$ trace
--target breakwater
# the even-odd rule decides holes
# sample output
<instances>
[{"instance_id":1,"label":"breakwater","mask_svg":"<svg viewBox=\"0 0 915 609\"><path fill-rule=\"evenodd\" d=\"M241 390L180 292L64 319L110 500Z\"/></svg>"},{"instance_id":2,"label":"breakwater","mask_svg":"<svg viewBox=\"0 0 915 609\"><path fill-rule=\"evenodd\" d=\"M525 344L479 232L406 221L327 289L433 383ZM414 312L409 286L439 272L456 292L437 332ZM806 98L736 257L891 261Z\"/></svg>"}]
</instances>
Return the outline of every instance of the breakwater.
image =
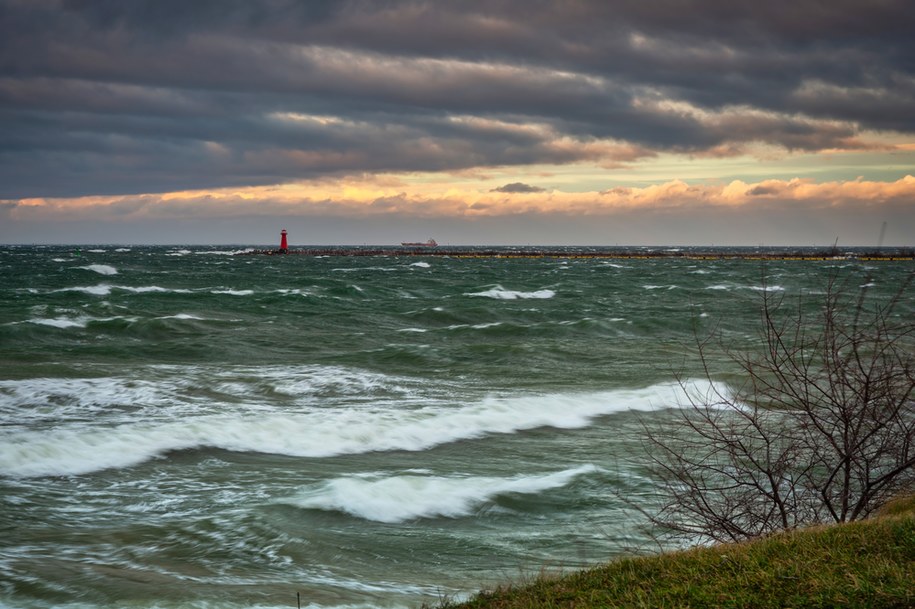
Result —
<instances>
[{"instance_id":1,"label":"breakwater","mask_svg":"<svg viewBox=\"0 0 915 609\"><path fill-rule=\"evenodd\" d=\"M255 249L239 252L238 255L299 255L317 257L337 256L354 257L359 256L485 258L571 258L622 259L666 259L725 260L834 260L851 259L877 261L915 261L915 248L852 248L845 250L806 248L676 248L672 249L601 247L574 247L570 246L554 247L490 247L482 246L454 247L326 246L284 250L280 249Z\"/></svg>"}]
</instances>

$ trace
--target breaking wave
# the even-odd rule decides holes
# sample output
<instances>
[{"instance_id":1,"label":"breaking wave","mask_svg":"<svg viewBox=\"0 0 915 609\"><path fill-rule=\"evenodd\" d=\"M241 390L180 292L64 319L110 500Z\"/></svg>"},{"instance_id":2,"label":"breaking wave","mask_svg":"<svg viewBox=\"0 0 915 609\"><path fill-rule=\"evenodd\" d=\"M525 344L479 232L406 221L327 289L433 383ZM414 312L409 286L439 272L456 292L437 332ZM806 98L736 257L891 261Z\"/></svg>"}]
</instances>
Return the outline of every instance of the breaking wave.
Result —
<instances>
[{"instance_id":1,"label":"breaking wave","mask_svg":"<svg viewBox=\"0 0 915 609\"><path fill-rule=\"evenodd\" d=\"M82 286L63 288L53 291L56 292L80 292L97 296L107 296L111 294L113 290L120 290L137 294L154 293L176 293L189 294L194 292L188 289L182 289L166 288L159 286L124 286L105 284L104 283L93 286Z\"/></svg>"},{"instance_id":2,"label":"breaking wave","mask_svg":"<svg viewBox=\"0 0 915 609\"><path fill-rule=\"evenodd\" d=\"M87 266L79 267L80 268L98 273L104 275L113 275L118 274L117 269L113 267L108 265L98 264L92 264Z\"/></svg>"},{"instance_id":3,"label":"breaking wave","mask_svg":"<svg viewBox=\"0 0 915 609\"><path fill-rule=\"evenodd\" d=\"M556 295L555 291L549 289L545 289L529 292L509 290L499 285L488 290L472 293L465 293L466 296L486 297L501 300L532 299L547 299L552 298Z\"/></svg>"},{"instance_id":4,"label":"breaking wave","mask_svg":"<svg viewBox=\"0 0 915 609\"><path fill-rule=\"evenodd\" d=\"M80 422L74 425L43 430L0 431L0 474L17 477L85 474L110 468L130 467L174 451L210 447L239 452L252 452L314 458L395 450L422 451L438 445L497 434L510 434L541 427L572 429L589 426L596 417L627 411L681 407L686 401L683 388L672 382L641 389L577 394L559 394L486 398L466 406L437 405L409 409L395 404L366 410L356 407L319 408L291 414L276 409L262 413L252 408L247 414L188 416L103 427ZM687 389L704 395L715 389L709 382L696 382Z\"/></svg>"},{"instance_id":5,"label":"breaking wave","mask_svg":"<svg viewBox=\"0 0 915 609\"><path fill-rule=\"evenodd\" d=\"M384 477L375 475L343 477L324 482L304 490L295 497L283 499L281 503L303 508L342 512L362 519L385 523L398 523L421 518L456 518L470 515L499 496L510 494L535 494L567 485L577 477L602 470L592 464L547 474L507 477L446 477L411 474Z\"/></svg>"},{"instance_id":6,"label":"breaking wave","mask_svg":"<svg viewBox=\"0 0 915 609\"><path fill-rule=\"evenodd\" d=\"M102 323L122 320L130 322L137 321L138 317L133 317L117 316L102 318L81 315L72 317L42 318L31 318L24 323L53 327L60 329L85 328L91 323Z\"/></svg>"}]
</instances>

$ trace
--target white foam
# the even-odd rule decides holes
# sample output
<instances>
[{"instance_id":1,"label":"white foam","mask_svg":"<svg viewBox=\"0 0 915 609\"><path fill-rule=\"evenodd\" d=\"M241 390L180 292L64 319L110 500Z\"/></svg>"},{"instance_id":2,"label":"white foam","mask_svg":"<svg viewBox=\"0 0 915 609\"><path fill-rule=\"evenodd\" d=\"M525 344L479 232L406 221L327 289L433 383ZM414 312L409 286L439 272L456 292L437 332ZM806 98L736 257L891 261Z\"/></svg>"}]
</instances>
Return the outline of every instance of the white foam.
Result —
<instances>
[{"instance_id":1,"label":"white foam","mask_svg":"<svg viewBox=\"0 0 915 609\"><path fill-rule=\"evenodd\" d=\"M303 296L306 297L315 295L311 291L296 288L294 289L280 289L274 290L274 293L277 293L285 295Z\"/></svg>"},{"instance_id":2,"label":"white foam","mask_svg":"<svg viewBox=\"0 0 915 609\"><path fill-rule=\"evenodd\" d=\"M506 289L500 285L496 285L495 287L481 292L469 293L465 293L466 296L472 296L485 297L503 300L528 299L548 299L554 297L556 293L552 290L548 289L543 289L531 292L518 291Z\"/></svg>"},{"instance_id":3,"label":"white foam","mask_svg":"<svg viewBox=\"0 0 915 609\"><path fill-rule=\"evenodd\" d=\"M55 292L81 292L92 295L99 296L105 296L110 295L112 286L105 284L99 284L95 286L90 286L66 288L55 290Z\"/></svg>"},{"instance_id":4,"label":"white foam","mask_svg":"<svg viewBox=\"0 0 915 609\"><path fill-rule=\"evenodd\" d=\"M59 422L71 419L84 420L87 414L100 410L106 410L108 423L119 422L113 410L126 406L127 422L137 421L133 415L138 409L149 408L155 416L201 416L201 405L206 405L210 412L222 411L242 401L249 412L271 410L269 403L264 404L264 386L270 386L270 393L296 398L309 405L318 397L325 401L329 394L343 399L381 393L405 403L412 393L408 380L374 373L331 366L285 366L212 368L205 366L152 366L134 370L122 377L0 379L0 424L21 423L27 419L46 419ZM201 398L196 389L204 385L233 397L233 405L213 401L212 397Z\"/></svg>"},{"instance_id":5,"label":"white foam","mask_svg":"<svg viewBox=\"0 0 915 609\"><path fill-rule=\"evenodd\" d=\"M221 290L214 290L210 292L213 294L221 294L239 296L246 296L253 295L254 291L249 289L247 290L240 290L225 289Z\"/></svg>"},{"instance_id":6,"label":"white foam","mask_svg":"<svg viewBox=\"0 0 915 609\"><path fill-rule=\"evenodd\" d=\"M109 296L114 289L140 294L145 293L192 293L192 291L187 289L171 289L158 286L115 286L108 284L99 284L95 286L84 286L65 288L54 290L54 292L80 292L97 296Z\"/></svg>"},{"instance_id":7,"label":"white foam","mask_svg":"<svg viewBox=\"0 0 915 609\"><path fill-rule=\"evenodd\" d=\"M456 518L470 515L487 503L499 496L507 494L535 494L566 485L579 476L601 471L596 466L586 465L549 474L509 477L441 477L410 474L389 477L363 476L337 478L305 490L295 497L284 499L280 502L304 508L343 512L367 520L386 523L397 523L415 519L441 517Z\"/></svg>"},{"instance_id":8,"label":"white foam","mask_svg":"<svg viewBox=\"0 0 915 609\"><path fill-rule=\"evenodd\" d=\"M90 378L35 378L16 380L0 380L0 412L4 423L14 422L21 423L29 419L49 419L61 424L70 419L82 419L98 410L103 410L124 404L130 405L131 410L145 405L162 406L174 402L174 384L169 385L125 378L94 377ZM194 383L193 379L186 382Z\"/></svg>"},{"instance_id":9,"label":"white foam","mask_svg":"<svg viewBox=\"0 0 915 609\"><path fill-rule=\"evenodd\" d=\"M476 324L471 327L474 329L486 329L503 325L502 322L490 322L486 323Z\"/></svg>"},{"instance_id":10,"label":"white foam","mask_svg":"<svg viewBox=\"0 0 915 609\"><path fill-rule=\"evenodd\" d=\"M14 322L17 323L29 323L65 329L79 327L77 328L86 328L90 322L103 322L119 320L125 320L133 322L139 319L135 317L116 316L104 318L100 318L85 316L76 316L74 317L42 318L34 318L30 319L25 322Z\"/></svg>"},{"instance_id":11,"label":"white foam","mask_svg":"<svg viewBox=\"0 0 915 609\"><path fill-rule=\"evenodd\" d=\"M63 317L55 318L35 318L27 320L29 323L53 327L61 329L76 328L85 328L93 318L84 316L73 318L67 318Z\"/></svg>"},{"instance_id":12,"label":"white foam","mask_svg":"<svg viewBox=\"0 0 915 609\"><path fill-rule=\"evenodd\" d=\"M174 315L168 316L157 317L156 319L166 319L189 320L205 320L204 318L189 314L185 313L179 313Z\"/></svg>"},{"instance_id":13,"label":"white foam","mask_svg":"<svg viewBox=\"0 0 915 609\"><path fill-rule=\"evenodd\" d=\"M484 323L472 325L468 324L456 324L450 325L446 327L447 330L472 329L486 329L503 325L502 322L491 322L487 323Z\"/></svg>"},{"instance_id":14,"label":"white foam","mask_svg":"<svg viewBox=\"0 0 915 609\"><path fill-rule=\"evenodd\" d=\"M16 477L83 474L109 468L129 467L172 451L200 447L216 447L239 452L258 452L304 457L320 457L394 450L419 451L450 442L544 427L571 429L586 427L597 417L624 411L679 407L686 402L682 388L674 382L646 388L595 393L538 395L518 397L492 397L464 406L438 404L418 409L405 408L399 399L391 406L366 409L350 406L334 408L326 407L295 413L273 410L230 415L183 416L175 420L132 422L105 428L84 423L41 431L0 430L0 473ZM705 381L689 385L689 391L708 394L714 387Z\"/></svg>"},{"instance_id":15,"label":"white foam","mask_svg":"<svg viewBox=\"0 0 915 609\"><path fill-rule=\"evenodd\" d=\"M431 266L429 263L420 261L421 262L416 262L409 265L409 266L413 267L426 268L430 268Z\"/></svg>"},{"instance_id":16,"label":"white foam","mask_svg":"<svg viewBox=\"0 0 915 609\"><path fill-rule=\"evenodd\" d=\"M254 248L243 248L245 249L231 250L214 250L198 251L194 254L201 255L212 255L233 256L241 254L248 253L255 251ZM184 252L191 253L186 250L185 249Z\"/></svg>"},{"instance_id":17,"label":"white foam","mask_svg":"<svg viewBox=\"0 0 915 609\"><path fill-rule=\"evenodd\" d=\"M339 272L343 273L372 271L389 272L395 272L402 269L398 267L382 267L375 266L371 267L359 267L353 268L345 267L331 269L332 272Z\"/></svg>"},{"instance_id":18,"label":"white foam","mask_svg":"<svg viewBox=\"0 0 915 609\"><path fill-rule=\"evenodd\" d=\"M394 391L398 400L402 401L411 395L410 380L367 371L331 366L276 366L257 369L257 377L271 383L273 391L289 396L308 397L328 391L335 395L357 396L361 397L378 392L388 394ZM262 400L259 388L258 399ZM233 371L229 373L236 376L237 372Z\"/></svg>"},{"instance_id":19,"label":"white foam","mask_svg":"<svg viewBox=\"0 0 915 609\"><path fill-rule=\"evenodd\" d=\"M785 288L783 286L775 285L769 286L749 286L749 289L756 291L772 292L776 292L785 291Z\"/></svg>"},{"instance_id":20,"label":"white foam","mask_svg":"<svg viewBox=\"0 0 915 609\"><path fill-rule=\"evenodd\" d=\"M117 269L113 267L108 265L98 264L91 264L91 265L80 267L79 268L95 272L104 275L114 275L118 273Z\"/></svg>"},{"instance_id":21,"label":"white foam","mask_svg":"<svg viewBox=\"0 0 915 609\"><path fill-rule=\"evenodd\" d=\"M192 293L192 290L184 289L173 289L156 286L140 286L136 287L130 286L114 286L115 288L135 293Z\"/></svg>"}]
</instances>

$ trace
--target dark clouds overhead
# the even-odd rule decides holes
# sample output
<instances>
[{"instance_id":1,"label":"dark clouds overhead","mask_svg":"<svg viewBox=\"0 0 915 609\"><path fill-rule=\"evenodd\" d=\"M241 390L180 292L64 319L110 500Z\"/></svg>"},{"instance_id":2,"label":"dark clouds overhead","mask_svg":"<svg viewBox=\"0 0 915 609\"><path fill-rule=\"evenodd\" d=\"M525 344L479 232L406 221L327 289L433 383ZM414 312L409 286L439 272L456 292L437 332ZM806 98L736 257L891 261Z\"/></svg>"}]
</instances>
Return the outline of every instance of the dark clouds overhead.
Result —
<instances>
[{"instance_id":1,"label":"dark clouds overhead","mask_svg":"<svg viewBox=\"0 0 915 609\"><path fill-rule=\"evenodd\" d=\"M591 162L609 166L661 153L732 155L759 144L800 151L868 148L870 131L915 134L915 13L909 0L764 2L703 0L689 2L492 0L486 2L227 0L0 0L0 198L146 192L274 183L323 175L389 171L450 171L478 167Z\"/></svg>"}]
</instances>

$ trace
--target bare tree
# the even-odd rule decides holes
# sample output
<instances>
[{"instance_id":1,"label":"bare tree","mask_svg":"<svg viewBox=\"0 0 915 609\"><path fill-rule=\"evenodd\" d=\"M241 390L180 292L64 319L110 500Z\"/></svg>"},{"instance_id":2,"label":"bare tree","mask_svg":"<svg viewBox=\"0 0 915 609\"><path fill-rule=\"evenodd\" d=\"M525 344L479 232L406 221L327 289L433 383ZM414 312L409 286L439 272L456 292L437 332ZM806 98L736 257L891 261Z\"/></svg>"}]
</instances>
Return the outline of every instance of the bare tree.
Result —
<instances>
[{"instance_id":1,"label":"bare tree","mask_svg":"<svg viewBox=\"0 0 915 609\"><path fill-rule=\"evenodd\" d=\"M660 505L649 514L653 523L676 535L718 541L736 541L813 523L852 521L866 517L898 493L915 487L915 335L911 273L892 297L879 300L868 293L868 283L854 291L832 279L815 312L810 309L810 296L800 298L795 308L782 296L763 291L761 307L761 350L734 353L712 338L696 341L707 379L712 380L710 349L720 346L741 371L742 385L711 384L708 392L700 396L686 387L690 402L667 424L645 424L652 467L662 484Z\"/></svg>"}]
</instances>

